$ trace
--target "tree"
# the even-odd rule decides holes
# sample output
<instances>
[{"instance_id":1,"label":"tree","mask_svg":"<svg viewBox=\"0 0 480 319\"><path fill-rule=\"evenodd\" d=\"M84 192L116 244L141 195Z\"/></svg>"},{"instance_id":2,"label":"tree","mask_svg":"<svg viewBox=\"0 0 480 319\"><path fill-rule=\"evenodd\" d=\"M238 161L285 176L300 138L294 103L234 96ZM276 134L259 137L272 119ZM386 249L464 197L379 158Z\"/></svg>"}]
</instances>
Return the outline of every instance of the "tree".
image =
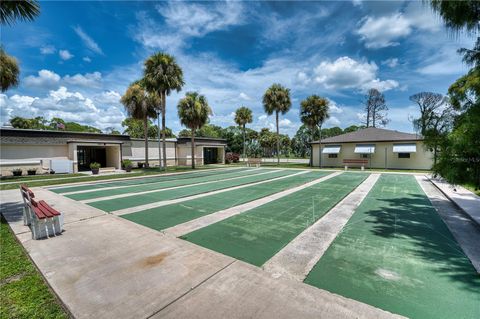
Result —
<instances>
[{"instance_id":1,"label":"tree","mask_svg":"<svg viewBox=\"0 0 480 319\"><path fill-rule=\"evenodd\" d=\"M191 151L192 169L195 169L195 131L200 128L208 122L209 116L211 114L211 110L205 97L206 96L201 95L196 92L187 92L185 97L180 100L177 107L178 111L178 114L181 124L191 129Z\"/></svg>"},{"instance_id":2,"label":"tree","mask_svg":"<svg viewBox=\"0 0 480 319\"><path fill-rule=\"evenodd\" d=\"M139 120L143 120L144 133L145 145L145 167L149 167L148 156L148 118L156 118L155 106L160 103L158 94L152 93L148 93L138 82L130 85L125 93L121 99L121 103L124 105L128 115L135 119Z\"/></svg>"},{"instance_id":3,"label":"tree","mask_svg":"<svg viewBox=\"0 0 480 319\"><path fill-rule=\"evenodd\" d=\"M329 101L325 98L323 98L317 95L311 95L301 102L300 111L300 118L303 124L312 129L318 128L319 132L322 132L321 127L325 120L329 118ZM321 139L322 137L320 133L319 146L319 159L320 167L322 166L321 153Z\"/></svg>"},{"instance_id":4,"label":"tree","mask_svg":"<svg viewBox=\"0 0 480 319\"><path fill-rule=\"evenodd\" d=\"M161 130L162 136L163 148L162 146L163 167L166 168L167 164L165 139L166 119L166 96L170 94L174 90L178 92L180 91L184 84L183 75L183 71L177 63L174 57L165 53L159 52L149 57L144 63L144 78L146 87L149 92L155 92L160 97L161 103L156 105L157 109L162 115L161 123L162 131Z\"/></svg>"},{"instance_id":5,"label":"tree","mask_svg":"<svg viewBox=\"0 0 480 319\"><path fill-rule=\"evenodd\" d=\"M18 1L0 1L0 23L4 25L13 25L16 20L29 21L33 21L34 18L40 14L40 7L38 1L34 0L22 0Z\"/></svg>"},{"instance_id":6,"label":"tree","mask_svg":"<svg viewBox=\"0 0 480 319\"><path fill-rule=\"evenodd\" d=\"M243 157L245 161L246 155L246 124L251 123L253 122L252 113L252 112L249 108L242 106L242 107L238 108L235 113L235 123L241 127L242 127L243 133Z\"/></svg>"},{"instance_id":7,"label":"tree","mask_svg":"<svg viewBox=\"0 0 480 319\"><path fill-rule=\"evenodd\" d=\"M479 31L480 27L479 23L480 19L480 2L476 0L450 1L452 0L431 0L431 5L434 10L439 13L448 28L458 32L464 29L470 32L475 32Z\"/></svg>"},{"instance_id":8,"label":"tree","mask_svg":"<svg viewBox=\"0 0 480 319\"><path fill-rule=\"evenodd\" d=\"M414 127L424 136L426 132L432 124L436 115L441 107L445 105L446 100L442 94L435 93L429 92L420 92L409 97L410 101L414 102L419 106L420 114L420 118L414 120Z\"/></svg>"},{"instance_id":9,"label":"tree","mask_svg":"<svg viewBox=\"0 0 480 319\"><path fill-rule=\"evenodd\" d=\"M195 135L197 137L198 137L221 138L223 129L219 126L214 125L210 124L205 124L205 125L200 128L200 129L196 130ZM191 137L191 130L187 129L184 129L179 132L179 136L182 137Z\"/></svg>"},{"instance_id":10,"label":"tree","mask_svg":"<svg viewBox=\"0 0 480 319\"><path fill-rule=\"evenodd\" d=\"M19 76L19 68L17 60L14 57L7 55L3 48L0 48L0 65L2 66L0 69L0 88L2 93L13 87L17 86L19 82L18 78ZM3 1L2 4L6 2L8 1Z\"/></svg>"},{"instance_id":11,"label":"tree","mask_svg":"<svg viewBox=\"0 0 480 319\"><path fill-rule=\"evenodd\" d=\"M275 114L276 119L277 151L277 164L280 165L280 145L279 122L279 114L286 114L289 110L291 106L290 94L290 90L284 87L279 84L274 84L269 88L268 88L263 97L263 104L265 112L269 115Z\"/></svg>"},{"instance_id":12,"label":"tree","mask_svg":"<svg viewBox=\"0 0 480 319\"><path fill-rule=\"evenodd\" d=\"M139 120L129 117L122 121L121 126L125 128L123 134L127 134L133 138L143 138L145 133L143 124L143 120ZM158 126L153 124L151 120L148 120L147 129L148 139L154 139L158 138ZM171 129L167 127L166 130L166 134L165 134L167 138L175 137Z\"/></svg>"},{"instance_id":13,"label":"tree","mask_svg":"<svg viewBox=\"0 0 480 319\"><path fill-rule=\"evenodd\" d=\"M389 122L386 111L388 111L388 108L386 104L384 95L376 89L373 88L369 90L364 98L364 103L365 107L366 117L365 121L366 127L374 127L378 124L382 126L386 126Z\"/></svg>"}]
</instances>

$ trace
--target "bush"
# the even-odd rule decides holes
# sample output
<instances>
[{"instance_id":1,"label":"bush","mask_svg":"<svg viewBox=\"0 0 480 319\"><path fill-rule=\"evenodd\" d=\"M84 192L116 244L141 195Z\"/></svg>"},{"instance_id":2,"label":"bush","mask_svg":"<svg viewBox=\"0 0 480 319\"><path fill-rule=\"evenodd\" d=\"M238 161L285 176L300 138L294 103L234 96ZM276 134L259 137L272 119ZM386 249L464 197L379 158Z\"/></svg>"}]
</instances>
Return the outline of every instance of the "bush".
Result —
<instances>
[{"instance_id":1,"label":"bush","mask_svg":"<svg viewBox=\"0 0 480 319\"><path fill-rule=\"evenodd\" d=\"M100 168L101 166L101 164L96 162L92 162L90 165L90 169L95 170Z\"/></svg>"},{"instance_id":2,"label":"bush","mask_svg":"<svg viewBox=\"0 0 480 319\"><path fill-rule=\"evenodd\" d=\"M37 170L35 169L28 169L27 172L28 175L36 175Z\"/></svg>"},{"instance_id":3,"label":"bush","mask_svg":"<svg viewBox=\"0 0 480 319\"><path fill-rule=\"evenodd\" d=\"M124 169L128 168L132 168L133 165L131 160L127 159L123 160L122 161L122 166Z\"/></svg>"},{"instance_id":4,"label":"bush","mask_svg":"<svg viewBox=\"0 0 480 319\"><path fill-rule=\"evenodd\" d=\"M230 153L226 153L225 158L225 163L227 164L234 163L238 163L240 158L239 154L235 153L228 152Z\"/></svg>"},{"instance_id":5,"label":"bush","mask_svg":"<svg viewBox=\"0 0 480 319\"><path fill-rule=\"evenodd\" d=\"M138 162L137 165L138 168L143 168L144 167L144 163L142 162Z\"/></svg>"}]
</instances>

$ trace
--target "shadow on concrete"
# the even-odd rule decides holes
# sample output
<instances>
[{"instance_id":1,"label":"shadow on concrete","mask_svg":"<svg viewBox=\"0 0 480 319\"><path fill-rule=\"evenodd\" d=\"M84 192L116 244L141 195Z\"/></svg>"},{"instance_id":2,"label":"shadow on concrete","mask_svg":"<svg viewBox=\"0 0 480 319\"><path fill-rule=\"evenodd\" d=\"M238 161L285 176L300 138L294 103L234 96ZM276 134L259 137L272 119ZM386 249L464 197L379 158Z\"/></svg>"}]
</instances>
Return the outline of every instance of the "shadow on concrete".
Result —
<instances>
[{"instance_id":1,"label":"shadow on concrete","mask_svg":"<svg viewBox=\"0 0 480 319\"><path fill-rule=\"evenodd\" d=\"M386 204L364 213L371 217L366 222L375 224L372 230L373 234L379 237L400 239L396 244L401 244L406 246L410 254L432 263L442 272L437 275L447 277L453 281L461 282L465 288L480 296L480 277L446 226L428 200L424 196L416 194L410 194L404 197L392 199L376 199L380 203Z\"/></svg>"},{"instance_id":2,"label":"shadow on concrete","mask_svg":"<svg viewBox=\"0 0 480 319\"><path fill-rule=\"evenodd\" d=\"M9 223L16 222L23 220L23 203L21 202L9 202L5 203L0 204L0 212L5 218Z\"/></svg>"}]
</instances>

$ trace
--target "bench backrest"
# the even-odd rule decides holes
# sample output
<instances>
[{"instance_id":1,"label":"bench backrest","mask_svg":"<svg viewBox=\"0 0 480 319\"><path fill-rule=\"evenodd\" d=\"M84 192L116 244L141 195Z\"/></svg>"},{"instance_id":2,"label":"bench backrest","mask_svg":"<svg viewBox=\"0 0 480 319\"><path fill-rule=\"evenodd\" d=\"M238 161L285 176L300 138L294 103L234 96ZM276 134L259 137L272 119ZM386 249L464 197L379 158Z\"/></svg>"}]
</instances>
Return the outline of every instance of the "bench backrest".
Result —
<instances>
[{"instance_id":1,"label":"bench backrest","mask_svg":"<svg viewBox=\"0 0 480 319\"><path fill-rule=\"evenodd\" d=\"M25 201L29 202L31 198L34 198L35 196L34 194L26 185L22 184L21 186L20 184L20 189L22 196L22 198L24 199L24 203Z\"/></svg>"},{"instance_id":2,"label":"bench backrest","mask_svg":"<svg viewBox=\"0 0 480 319\"><path fill-rule=\"evenodd\" d=\"M260 158L248 158L248 163L256 164L260 164L262 161L262 159Z\"/></svg>"},{"instance_id":3,"label":"bench backrest","mask_svg":"<svg viewBox=\"0 0 480 319\"><path fill-rule=\"evenodd\" d=\"M345 164L368 164L368 159L344 159L343 162Z\"/></svg>"}]
</instances>

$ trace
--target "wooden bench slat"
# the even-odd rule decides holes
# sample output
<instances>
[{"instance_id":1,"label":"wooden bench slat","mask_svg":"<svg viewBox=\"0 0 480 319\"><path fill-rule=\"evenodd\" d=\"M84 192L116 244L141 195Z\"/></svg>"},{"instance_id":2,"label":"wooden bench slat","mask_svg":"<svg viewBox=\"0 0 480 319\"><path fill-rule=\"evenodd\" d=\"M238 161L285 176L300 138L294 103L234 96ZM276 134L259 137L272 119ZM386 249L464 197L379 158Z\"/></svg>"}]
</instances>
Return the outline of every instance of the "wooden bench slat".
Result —
<instances>
[{"instance_id":1,"label":"wooden bench slat","mask_svg":"<svg viewBox=\"0 0 480 319\"><path fill-rule=\"evenodd\" d=\"M47 211L53 216L59 216L60 214L60 213L49 205L43 200L39 201L40 206L42 207L44 212Z\"/></svg>"}]
</instances>

